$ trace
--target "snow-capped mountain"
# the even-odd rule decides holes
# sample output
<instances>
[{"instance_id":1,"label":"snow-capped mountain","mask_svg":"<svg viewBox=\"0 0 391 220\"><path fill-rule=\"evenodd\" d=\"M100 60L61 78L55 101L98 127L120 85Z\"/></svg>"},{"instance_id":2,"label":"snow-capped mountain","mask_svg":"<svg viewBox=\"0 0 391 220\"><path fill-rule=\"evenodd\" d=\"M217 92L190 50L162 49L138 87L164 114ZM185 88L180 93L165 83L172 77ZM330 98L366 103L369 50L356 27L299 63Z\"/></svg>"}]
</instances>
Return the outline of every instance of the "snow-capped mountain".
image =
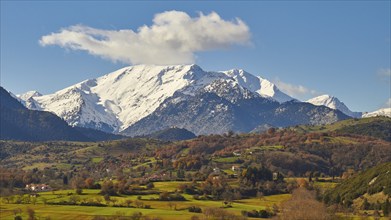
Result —
<instances>
[{"instance_id":1,"label":"snow-capped mountain","mask_svg":"<svg viewBox=\"0 0 391 220\"><path fill-rule=\"evenodd\" d=\"M36 91L28 91L28 92L18 95L16 95L17 98L23 105L32 110L42 110L39 105L35 100L35 99L33 98L42 96L42 94Z\"/></svg>"},{"instance_id":2,"label":"snow-capped mountain","mask_svg":"<svg viewBox=\"0 0 391 220\"><path fill-rule=\"evenodd\" d=\"M371 112L365 113L361 116L364 118L380 116L384 116L391 117L391 108L384 108Z\"/></svg>"},{"instance_id":3,"label":"snow-capped mountain","mask_svg":"<svg viewBox=\"0 0 391 220\"><path fill-rule=\"evenodd\" d=\"M307 102L317 106L324 106L328 107L332 109L338 110L349 116L356 118L361 118L362 113L360 112L354 112L349 109L346 105L337 98L326 94L327 95L323 95L315 97L306 101Z\"/></svg>"},{"instance_id":4,"label":"snow-capped mountain","mask_svg":"<svg viewBox=\"0 0 391 220\"><path fill-rule=\"evenodd\" d=\"M292 98L280 91L275 85L264 79L252 75L242 70L234 70L219 72L209 72L202 70L199 66L194 65L158 66L152 65L138 65L124 68L95 79L87 80L59 91L53 94L39 96L35 95L23 95L23 97L27 97L34 100L34 105L25 105L29 108L53 112L73 126L89 127L111 132L118 132L123 130L155 111L162 103L176 92L186 95L194 96L196 92L217 80L228 81L259 95L270 98L275 99L280 102L292 100Z\"/></svg>"}]
</instances>

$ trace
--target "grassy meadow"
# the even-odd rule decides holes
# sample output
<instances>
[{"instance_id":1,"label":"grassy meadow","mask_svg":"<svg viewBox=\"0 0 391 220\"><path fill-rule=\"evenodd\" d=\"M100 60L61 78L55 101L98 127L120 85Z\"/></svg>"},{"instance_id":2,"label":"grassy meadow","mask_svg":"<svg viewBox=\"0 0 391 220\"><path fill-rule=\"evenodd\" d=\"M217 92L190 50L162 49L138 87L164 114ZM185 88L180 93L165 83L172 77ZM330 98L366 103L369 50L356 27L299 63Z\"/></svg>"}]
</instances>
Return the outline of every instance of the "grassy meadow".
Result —
<instances>
[{"instance_id":1,"label":"grassy meadow","mask_svg":"<svg viewBox=\"0 0 391 220\"><path fill-rule=\"evenodd\" d=\"M130 216L135 213L141 212L143 216L156 217L169 220L182 219L189 219L195 215L203 216L202 214L189 212L188 208L192 206L196 206L202 209L214 207L217 208L224 207L223 201L199 200L195 200L192 195L182 194L188 201L157 201L159 195L153 194L140 196L134 195L130 195L110 196L110 202L105 201L104 197L98 193L101 191L97 189L84 189L81 195L76 195L74 190L62 190L38 193L36 197L31 199L29 204L20 204L8 203L3 197L0 201L0 216L2 220L14 219L16 211L23 212L19 215L24 219L28 219L27 208L32 208L39 219L92 219L96 216ZM288 193L279 195L265 196L261 198L255 198L236 200L232 202L231 207L225 207L224 209L236 215L241 215L242 210L250 211L255 210L271 209L275 204L277 205L291 197ZM172 192L176 191L179 184L185 183L174 181L172 182L156 182L154 190ZM84 201L98 201L106 207L90 206L83 206L79 204ZM72 200L72 197L77 199L77 205L58 205L58 203ZM126 203L126 200L131 200L129 207L114 207L117 205ZM141 203L144 208L140 208L136 203ZM30 195L26 194L22 197L27 197ZM12 199L16 200L16 195ZM145 208L146 206L150 206L150 208Z\"/></svg>"}]
</instances>

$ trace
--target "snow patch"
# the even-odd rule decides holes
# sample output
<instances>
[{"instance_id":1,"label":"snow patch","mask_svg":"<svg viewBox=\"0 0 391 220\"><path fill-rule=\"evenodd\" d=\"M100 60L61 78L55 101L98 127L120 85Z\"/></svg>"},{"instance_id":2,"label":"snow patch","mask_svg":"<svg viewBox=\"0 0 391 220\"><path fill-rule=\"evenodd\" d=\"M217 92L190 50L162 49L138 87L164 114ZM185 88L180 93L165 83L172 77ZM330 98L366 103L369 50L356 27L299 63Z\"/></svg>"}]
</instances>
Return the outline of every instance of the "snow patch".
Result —
<instances>
[{"instance_id":1,"label":"snow patch","mask_svg":"<svg viewBox=\"0 0 391 220\"><path fill-rule=\"evenodd\" d=\"M378 177L378 176L375 177L367 184L370 185L374 184Z\"/></svg>"}]
</instances>

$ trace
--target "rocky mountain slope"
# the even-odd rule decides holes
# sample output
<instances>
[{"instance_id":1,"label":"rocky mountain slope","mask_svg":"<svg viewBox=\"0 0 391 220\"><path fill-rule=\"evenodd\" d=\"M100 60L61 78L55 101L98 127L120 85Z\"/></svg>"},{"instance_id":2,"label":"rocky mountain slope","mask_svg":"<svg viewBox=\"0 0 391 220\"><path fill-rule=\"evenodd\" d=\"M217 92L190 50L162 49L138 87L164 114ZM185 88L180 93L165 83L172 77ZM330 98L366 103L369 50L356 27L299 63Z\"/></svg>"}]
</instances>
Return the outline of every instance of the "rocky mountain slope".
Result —
<instances>
[{"instance_id":1,"label":"rocky mountain slope","mask_svg":"<svg viewBox=\"0 0 391 220\"><path fill-rule=\"evenodd\" d=\"M294 101L285 102L281 104L273 99L263 97L244 88L239 86L235 81L230 81L222 82L216 81L201 90L194 96L185 96L179 93L168 99L157 109L150 115L142 119L123 131L122 133L131 136L148 134L148 132L161 130L167 127L175 126L187 129L198 135L216 133L221 134L229 131L242 132L249 132L260 125L269 124L278 127L290 126L300 124L325 124L348 118L349 117L340 112L323 106L315 106L311 104Z\"/></svg>"}]
</instances>

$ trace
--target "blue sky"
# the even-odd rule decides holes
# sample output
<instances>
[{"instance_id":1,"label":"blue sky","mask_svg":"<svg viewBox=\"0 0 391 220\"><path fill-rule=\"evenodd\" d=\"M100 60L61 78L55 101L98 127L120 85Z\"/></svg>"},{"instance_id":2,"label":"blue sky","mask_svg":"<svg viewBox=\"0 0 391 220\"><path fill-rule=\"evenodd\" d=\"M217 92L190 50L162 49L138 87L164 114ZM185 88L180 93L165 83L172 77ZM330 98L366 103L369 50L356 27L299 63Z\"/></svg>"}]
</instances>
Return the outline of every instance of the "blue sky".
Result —
<instances>
[{"instance_id":1,"label":"blue sky","mask_svg":"<svg viewBox=\"0 0 391 220\"><path fill-rule=\"evenodd\" d=\"M214 11L225 21L237 24L235 18L239 18L249 29L250 39L244 43L228 42L228 47L216 46L213 50L205 51L201 49L192 53L195 62L205 70L226 70L234 68L241 68L255 75L259 75L276 83L284 90L293 96L303 100L326 93L337 97L354 111L372 111L384 106L390 99L390 50L391 46L390 1L345 1L341 2L279 1L240 1L199 2L143 1L130 2L120 1L95 1L83 2L69 1L55 2L1 1L1 85L16 94L35 89L44 94L51 93L86 79L98 77L130 64L120 59L115 61L92 55L84 51L61 47L57 45L43 45L38 42L44 37L75 25L81 25L99 30L113 30L130 29L136 32L140 26L152 26L154 15L173 10L184 12L191 17L198 17L200 12L207 15Z\"/></svg>"}]
</instances>

